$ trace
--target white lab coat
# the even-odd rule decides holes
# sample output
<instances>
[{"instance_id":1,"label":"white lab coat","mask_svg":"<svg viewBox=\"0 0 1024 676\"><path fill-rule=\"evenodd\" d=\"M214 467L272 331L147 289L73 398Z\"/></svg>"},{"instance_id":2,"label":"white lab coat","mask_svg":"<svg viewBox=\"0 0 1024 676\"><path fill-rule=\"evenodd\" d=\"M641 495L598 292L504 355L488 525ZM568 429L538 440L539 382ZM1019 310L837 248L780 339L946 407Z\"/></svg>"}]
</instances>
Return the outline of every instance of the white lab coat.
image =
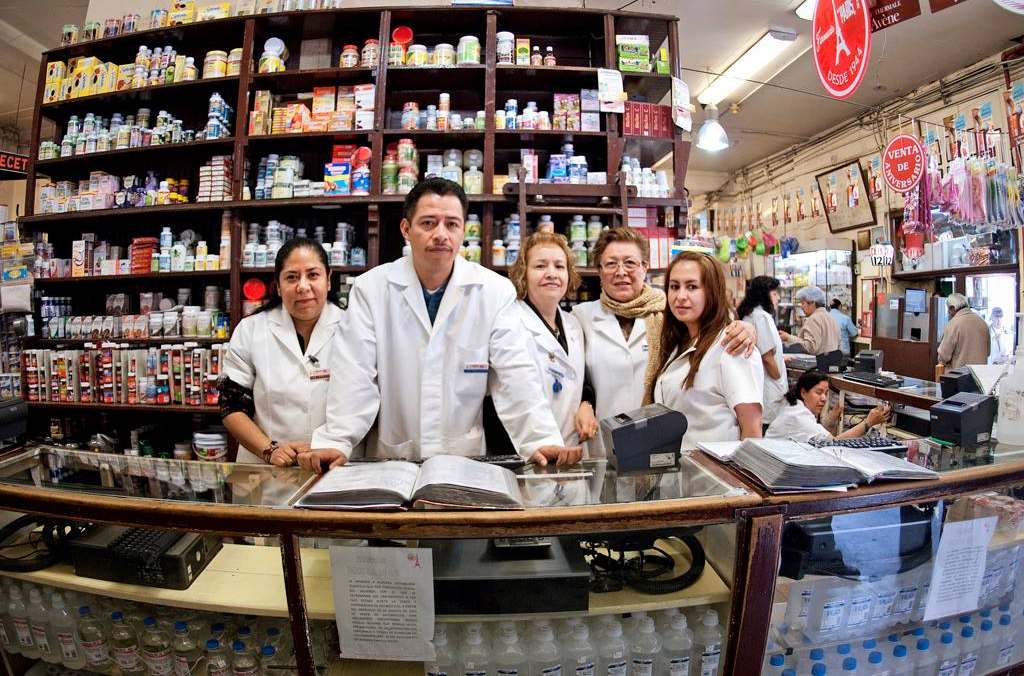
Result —
<instances>
[{"instance_id":1,"label":"white lab coat","mask_svg":"<svg viewBox=\"0 0 1024 676\"><path fill-rule=\"evenodd\" d=\"M820 424L818 420L802 401L798 400L796 404L790 405L787 400L779 410L775 419L769 426L765 434L765 438L789 439L801 442L806 442L814 438L822 437L829 438L833 437L828 430Z\"/></svg>"},{"instance_id":2,"label":"white lab coat","mask_svg":"<svg viewBox=\"0 0 1024 676\"><path fill-rule=\"evenodd\" d=\"M535 311L525 301L518 301L517 305L522 315L523 322L533 340L529 341L530 351L536 365L539 380L546 395L566 446L575 446L579 444L579 439L575 426L575 416L582 399L585 369L584 342L583 333L578 320L571 314L559 310L569 352L566 354L561 345ZM555 381L561 385L560 390L556 392Z\"/></svg>"},{"instance_id":3,"label":"white lab coat","mask_svg":"<svg viewBox=\"0 0 1024 676\"><path fill-rule=\"evenodd\" d=\"M617 318L613 313L604 308L599 300L580 304L574 307L572 313L580 322L586 346L586 370L589 380L595 391L596 407L595 414L599 422L604 418L640 408L644 398L644 379L649 355L645 320L641 318L635 320L628 340L624 337ZM604 446L602 433L599 428L597 437L588 443L590 457L605 457L607 452Z\"/></svg>"},{"instance_id":4,"label":"white lab coat","mask_svg":"<svg viewBox=\"0 0 1024 676\"><path fill-rule=\"evenodd\" d=\"M788 384L787 372L783 355L783 345L773 318L763 308L758 306L753 309L743 320L753 326L756 332L758 352L762 355L774 349L773 359L780 375L778 379L772 379L764 372L763 407L763 423L768 424L774 420L780 408L787 404L785 400Z\"/></svg>"},{"instance_id":5,"label":"white lab coat","mask_svg":"<svg viewBox=\"0 0 1024 676\"><path fill-rule=\"evenodd\" d=\"M512 283L493 272L457 257L433 326L430 322L420 283L410 256L380 266L359 277L352 287L345 325L337 334L337 366L329 386L326 423L313 433L313 448L335 448L349 456L365 436L368 457L423 459L439 454L478 455L485 451L482 422L483 398L488 392L488 373L494 381L491 391L497 413L518 451L527 458L542 446L562 444L561 435L541 390Z\"/></svg>"},{"instance_id":6,"label":"white lab coat","mask_svg":"<svg viewBox=\"0 0 1024 676\"><path fill-rule=\"evenodd\" d=\"M684 450L693 450L698 442L740 440L740 430L734 408L740 404L762 404L763 372L760 356L756 351L748 357L729 355L721 344L725 331L718 335L701 361L692 388L684 389L682 385L690 370L689 355L695 351L693 347L673 355L667 367L657 379L654 389L654 401L686 415L688 426L680 447Z\"/></svg>"},{"instance_id":7,"label":"white lab coat","mask_svg":"<svg viewBox=\"0 0 1024 676\"><path fill-rule=\"evenodd\" d=\"M224 374L239 385L252 390L255 407L254 421L270 438L279 442L310 441L316 428L324 423L326 411L325 403L329 380L334 360L334 335L343 317L343 310L327 302L311 335L305 354L301 351L292 318L282 306L244 318L233 331L224 365ZM248 449L239 445L237 461L247 463L264 463L259 454L262 448Z\"/></svg>"}]
</instances>

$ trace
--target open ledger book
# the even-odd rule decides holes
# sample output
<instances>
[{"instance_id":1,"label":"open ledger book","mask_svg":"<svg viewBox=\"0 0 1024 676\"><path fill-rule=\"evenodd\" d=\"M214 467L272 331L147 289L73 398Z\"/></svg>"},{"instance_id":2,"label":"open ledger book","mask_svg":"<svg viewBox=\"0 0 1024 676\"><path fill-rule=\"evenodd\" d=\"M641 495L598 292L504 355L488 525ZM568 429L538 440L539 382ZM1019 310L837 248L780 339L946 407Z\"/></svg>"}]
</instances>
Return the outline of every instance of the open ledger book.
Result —
<instances>
[{"instance_id":1,"label":"open ledger book","mask_svg":"<svg viewBox=\"0 0 1024 676\"><path fill-rule=\"evenodd\" d=\"M462 509L524 509L523 501L515 474L508 469L458 456L442 455L429 458L420 465L403 461L356 462L331 469L319 479L294 506L315 509L385 510L414 508L429 509L443 508Z\"/></svg>"},{"instance_id":2,"label":"open ledger book","mask_svg":"<svg viewBox=\"0 0 1024 676\"><path fill-rule=\"evenodd\" d=\"M939 476L936 472L882 452L842 447L829 447L815 448L810 445L782 439L747 439L728 449L720 443L705 449L703 443L697 446L721 460L729 460L773 492L809 491L832 487L870 483L878 479L908 480L913 479L933 479Z\"/></svg>"}]
</instances>

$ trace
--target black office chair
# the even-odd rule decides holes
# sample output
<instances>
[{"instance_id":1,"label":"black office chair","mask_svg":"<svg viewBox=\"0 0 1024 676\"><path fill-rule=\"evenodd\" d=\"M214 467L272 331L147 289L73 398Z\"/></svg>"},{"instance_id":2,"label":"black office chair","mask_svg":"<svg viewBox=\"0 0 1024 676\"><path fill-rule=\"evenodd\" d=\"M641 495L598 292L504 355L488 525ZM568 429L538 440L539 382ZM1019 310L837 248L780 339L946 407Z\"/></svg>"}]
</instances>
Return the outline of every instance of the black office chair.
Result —
<instances>
[{"instance_id":1,"label":"black office chair","mask_svg":"<svg viewBox=\"0 0 1024 676\"><path fill-rule=\"evenodd\" d=\"M844 363L844 356L841 350L833 350L835 351L816 355L815 357L817 364L817 370L823 373L836 372L840 371Z\"/></svg>"}]
</instances>

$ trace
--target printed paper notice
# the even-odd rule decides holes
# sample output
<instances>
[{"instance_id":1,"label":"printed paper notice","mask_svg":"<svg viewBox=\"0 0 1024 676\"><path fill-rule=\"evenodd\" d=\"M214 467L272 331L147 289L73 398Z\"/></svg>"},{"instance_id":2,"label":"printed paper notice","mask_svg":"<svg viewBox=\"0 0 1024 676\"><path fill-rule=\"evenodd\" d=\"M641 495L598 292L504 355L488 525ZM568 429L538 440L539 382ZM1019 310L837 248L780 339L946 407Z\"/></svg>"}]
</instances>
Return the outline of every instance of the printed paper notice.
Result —
<instances>
[{"instance_id":1,"label":"printed paper notice","mask_svg":"<svg viewBox=\"0 0 1024 676\"><path fill-rule=\"evenodd\" d=\"M618 70L604 69L598 69L598 91L600 107L600 112L625 113L624 103L626 98L623 85L622 73Z\"/></svg>"},{"instance_id":2,"label":"printed paper notice","mask_svg":"<svg viewBox=\"0 0 1024 676\"><path fill-rule=\"evenodd\" d=\"M330 548L333 595L342 658L424 661L433 659L435 655L431 641L434 631L434 611L432 550L419 548L391 548L342 546Z\"/></svg>"},{"instance_id":3,"label":"printed paper notice","mask_svg":"<svg viewBox=\"0 0 1024 676\"><path fill-rule=\"evenodd\" d=\"M692 114L693 107L690 101L690 96L687 84L682 79L672 76L672 113L674 124L688 133L692 130Z\"/></svg>"},{"instance_id":4,"label":"printed paper notice","mask_svg":"<svg viewBox=\"0 0 1024 676\"><path fill-rule=\"evenodd\" d=\"M996 516L949 523L944 525L932 572L931 581L924 616L924 621L970 612L977 609L986 563L988 546L995 529Z\"/></svg>"}]
</instances>

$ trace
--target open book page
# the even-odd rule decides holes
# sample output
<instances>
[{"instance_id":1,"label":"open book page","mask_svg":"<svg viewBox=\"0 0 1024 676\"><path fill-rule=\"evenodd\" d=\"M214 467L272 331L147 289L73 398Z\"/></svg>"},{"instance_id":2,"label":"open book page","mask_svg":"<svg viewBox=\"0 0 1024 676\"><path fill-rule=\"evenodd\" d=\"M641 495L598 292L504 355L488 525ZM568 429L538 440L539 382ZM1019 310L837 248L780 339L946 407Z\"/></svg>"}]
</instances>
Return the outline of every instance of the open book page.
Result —
<instances>
[{"instance_id":1,"label":"open book page","mask_svg":"<svg viewBox=\"0 0 1024 676\"><path fill-rule=\"evenodd\" d=\"M784 439L762 439L749 439L744 442L752 444L763 451L773 456L778 460L788 466L809 467L848 467L849 465L841 460L832 452Z\"/></svg>"},{"instance_id":2,"label":"open book page","mask_svg":"<svg viewBox=\"0 0 1024 676\"><path fill-rule=\"evenodd\" d=\"M431 457L423 463L413 491L414 499L464 506L489 507L507 506L512 507L522 507L522 499L514 473L504 468L459 456L442 455Z\"/></svg>"},{"instance_id":3,"label":"open book page","mask_svg":"<svg viewBox=\"0 0 1024 676\"><path fill-rule=\"evenodd\" d=\"M697 442L697 448L717 459L724 462L732 459L739 447L741 441L714 441L710 442Z\"/></svg>"},{"instance_id":4,"label":"open book page","mask_svg":"<svg viewBox=\"0 0 1024 676\"><path fill-rule=\"evenodd\" d=\"M298 503L299 506L361 507L368 508L386 506L396 506L411 501L419 470L417 464L401 461L353 463L331 469L318 481Z\"/></svg>"},{"instance_id":5,"label":"open book page","mask_svg":"<svg viewBox=\"0 0 1024 676\"><path fill-rule=\"evenodd\" d=\"M903 459L880 452L849 448L833 448L842 461L855 468L865 476L866 480L870 482L877 478L936 478L940 476L934 471L909 462Z\"/></svg>"}]
</instances>

